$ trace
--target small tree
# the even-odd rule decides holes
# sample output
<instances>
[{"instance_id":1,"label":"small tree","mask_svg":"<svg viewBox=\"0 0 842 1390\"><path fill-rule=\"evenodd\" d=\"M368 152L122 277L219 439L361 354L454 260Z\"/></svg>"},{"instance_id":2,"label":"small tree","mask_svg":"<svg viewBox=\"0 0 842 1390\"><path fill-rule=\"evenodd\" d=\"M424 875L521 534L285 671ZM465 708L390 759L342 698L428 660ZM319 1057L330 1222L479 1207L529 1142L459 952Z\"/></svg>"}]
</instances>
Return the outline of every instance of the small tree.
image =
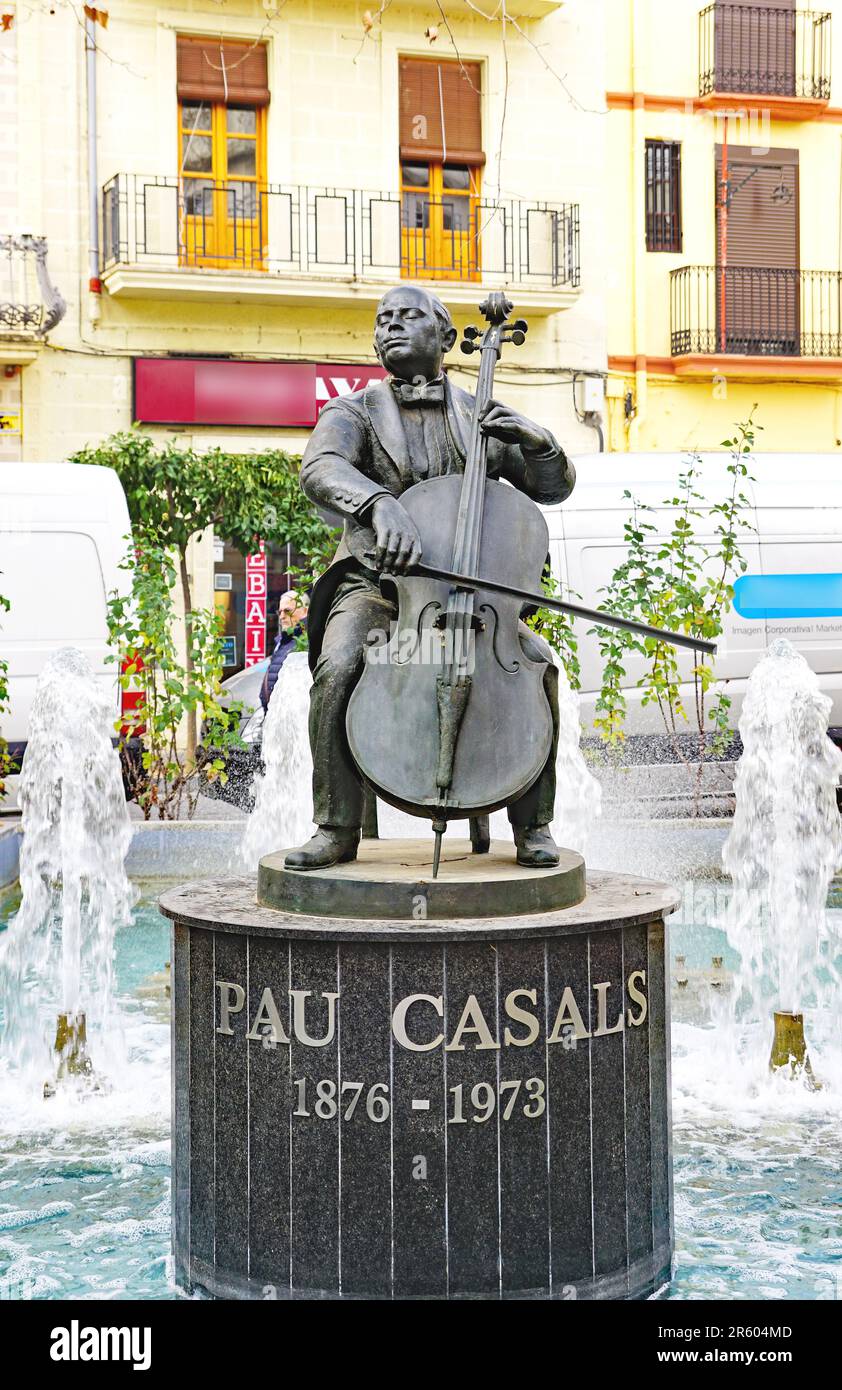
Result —
<instances>
[{"instance_id":1,"label":"small tree","mask_svg":"<svg viewBox=\"0 0 842 1390\"><path fill-rule=\"evenodd\" d=\"M131 595L113 593L108 601L109 661L118 663L120 686L137 694L137 704L116 722L125 752L127 740L137 740L141 750L139 759L126 753L122 761L129 792L149 820L155 810L160 819L177 819L186 798L188 816L193 814L199 789L198 770L209 781L226 781L225 753L240 742L237 730L241 706L220 707L218 700L222 668L222 647L219 618L207 609L189 613L189 665L180 663L174 639L173 595L176 578L172 551L142 534L134 538L133 549L121 567L132 573ZM207 741L197 757L181 751L176 738L183 718L203 711Z\"/></svg>"},{"instance_id":2,"label":"small tree","mask_svg":"<svg viewBox=\"0 0 842 1390\"><path fill-rule=\"evenodd\" d=\"M217 448L200 453L173 440L161 447L138 429L113 435L101 445L88 447L75 454L70 461L111 467L117 472L126 494L131 522L147 547L154 546L175 552L185 616L187 677L193 672L194 627L196 619L187 564L187 550L190 538L212 527L217 536L248 554L259 540L290 543L316 565L321 563L333 535L301 491L299 483L300 459L278 450L246 455L229 454ZM194 759L197 745L197 707L189 703L185 708L188 758Z\"/></svg>"},{"instance_id":3,"label":"small tree","mask_svg":"<svg viewBox=\"0 0 842 1390\"><path fill-rule=\"evenodd\" d=\"M701 459L694 454L678 479L678 493L662 503L676 512L668 537L656 540L657 526L647 518L653 509L625 492L633 508L624 528L627 552L604 591L604 609L650 624L710 640L719 637L734 594L733 579L748 566L739 545L745 533L754 529L749 516L750 503L742 488L750 478L748 457L754 447L755 427L751 419L738 425L735 437L722 443L732 454L727 470L732 482L728 494L704 511L700 508ZM644 657L647 666L637 683L643 692L641 704L656 704L677 757L690 768L680 737L691 724L681 693L677 648L664 642L615 629L597 629L604 677L596 705L598 716L594 724L608 745L616 747L623 741L626 703L623 691L626 652L633 651ZM722 688L708 699L715 676L714 666L701 655L692 667L692 726L697 743L696 801L701 789L702 763L710 730L713 734L713 751L722 752L729 737L730 698ZM710 515L715 519L713 543L697 536L697 523Z\"/></svg>"}]
</instances>

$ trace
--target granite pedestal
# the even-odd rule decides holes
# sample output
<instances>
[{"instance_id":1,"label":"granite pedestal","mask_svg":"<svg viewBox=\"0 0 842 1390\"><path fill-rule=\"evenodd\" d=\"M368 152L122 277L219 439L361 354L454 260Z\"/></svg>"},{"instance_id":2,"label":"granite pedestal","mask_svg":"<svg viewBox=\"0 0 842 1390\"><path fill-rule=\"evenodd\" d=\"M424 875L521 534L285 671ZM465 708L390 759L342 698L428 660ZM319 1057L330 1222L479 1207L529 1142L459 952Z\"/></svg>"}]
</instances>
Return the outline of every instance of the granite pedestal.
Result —
<instances>
[{"instance_id":1,"label":"granite pedestal","mask_svg":"<svg viewBox=\"0 0 842 1390\"><path fill-rule=\"evenodd\" d=\"M173 921L174 1250L177 1281L185 1288L231 1298L627 1299L649 1296L670 1278L672 1246L668 977L665 967L665 919L678 903L674 890L652 880L607 874L585 876L580 858L566 855L558 870L518 870L511 844L493 844L490 856L469 856L467 844L445 842L440 880L430 883L430 843L364 844L359 864L313 874L289 873L275 855L261 863L259 903L254 878L197 882L163 894L161 908ZM485 915L466 915L484 883ZM536 906L510 908L524 892Z\"/></svg>"}]
</instances>

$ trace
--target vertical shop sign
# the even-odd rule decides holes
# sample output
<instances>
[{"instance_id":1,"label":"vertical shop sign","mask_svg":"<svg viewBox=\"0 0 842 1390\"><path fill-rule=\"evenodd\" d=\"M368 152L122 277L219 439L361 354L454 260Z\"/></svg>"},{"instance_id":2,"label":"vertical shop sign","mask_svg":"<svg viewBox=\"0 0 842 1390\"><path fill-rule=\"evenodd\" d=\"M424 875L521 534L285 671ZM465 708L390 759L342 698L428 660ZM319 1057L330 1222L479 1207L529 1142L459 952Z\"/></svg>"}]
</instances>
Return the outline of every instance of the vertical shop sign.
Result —
<instances>
[{"instance_id":1,"label":"vertical shop sign","mask_svg":"<svg viewBox=\"0 0 842 1390\"><path fill-rule=\"evenodd\" d=\"M248 667L262 661L266 654L267 580L267 559L265 545L261 540L258 550L246 557L245 665Z\"/></svg>"}]
</instances>

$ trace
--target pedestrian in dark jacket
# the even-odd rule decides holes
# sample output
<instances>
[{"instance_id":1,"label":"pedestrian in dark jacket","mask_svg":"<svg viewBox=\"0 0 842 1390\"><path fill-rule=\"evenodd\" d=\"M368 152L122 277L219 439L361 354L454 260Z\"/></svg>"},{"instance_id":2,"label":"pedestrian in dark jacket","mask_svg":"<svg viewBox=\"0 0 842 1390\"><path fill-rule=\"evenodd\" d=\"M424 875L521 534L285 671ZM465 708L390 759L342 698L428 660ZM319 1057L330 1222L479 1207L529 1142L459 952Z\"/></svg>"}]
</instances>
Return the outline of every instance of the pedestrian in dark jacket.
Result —
<instances>
[{"instance_id":1,"label":"pedestrian in dark jacket","mask_svg":"<svg viewBox=\"0 0 842 1390\"><path fill-rule=\"evenodd\" d=\"M296 638L301 635L306 622L309 599L307 595L291 590L281 596L278 608L279 627L278 634L268 667L261 686L260 697L262 706L265 714L283 663L296 646Z\"/></svg>"}]
</instances>

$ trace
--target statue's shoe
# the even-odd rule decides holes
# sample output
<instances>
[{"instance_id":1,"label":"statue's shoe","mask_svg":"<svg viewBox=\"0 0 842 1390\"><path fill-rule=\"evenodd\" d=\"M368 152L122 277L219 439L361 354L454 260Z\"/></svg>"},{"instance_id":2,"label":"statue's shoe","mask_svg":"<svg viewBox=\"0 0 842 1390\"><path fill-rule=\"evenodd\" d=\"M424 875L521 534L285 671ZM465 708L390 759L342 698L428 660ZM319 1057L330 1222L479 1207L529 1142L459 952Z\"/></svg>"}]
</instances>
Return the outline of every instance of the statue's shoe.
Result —
<instances>
[{"instance_id":1,"label":"statue's shoe","mask_svg":"<svg viewBox=\"0 0 842 1390\"><path fill-rule=\"evenodd\" d=\"M517 849L517 864L528 867L550 867L559 864L560 854L547 825L531 829L514 828L514 838Z\"/></svg>"},{"instance_id":2,"label":"statue's shoe","mask_svg":"<svg viewBox=\"0 0 842 1390\"><path fill-rule=\"evenodd\" d=\"M320 827L312 838L304 845L287 853L285 857L285 867L300 870L321 869L356 859L361 833L359 829Z\"/></svg>"}]
</instances>

